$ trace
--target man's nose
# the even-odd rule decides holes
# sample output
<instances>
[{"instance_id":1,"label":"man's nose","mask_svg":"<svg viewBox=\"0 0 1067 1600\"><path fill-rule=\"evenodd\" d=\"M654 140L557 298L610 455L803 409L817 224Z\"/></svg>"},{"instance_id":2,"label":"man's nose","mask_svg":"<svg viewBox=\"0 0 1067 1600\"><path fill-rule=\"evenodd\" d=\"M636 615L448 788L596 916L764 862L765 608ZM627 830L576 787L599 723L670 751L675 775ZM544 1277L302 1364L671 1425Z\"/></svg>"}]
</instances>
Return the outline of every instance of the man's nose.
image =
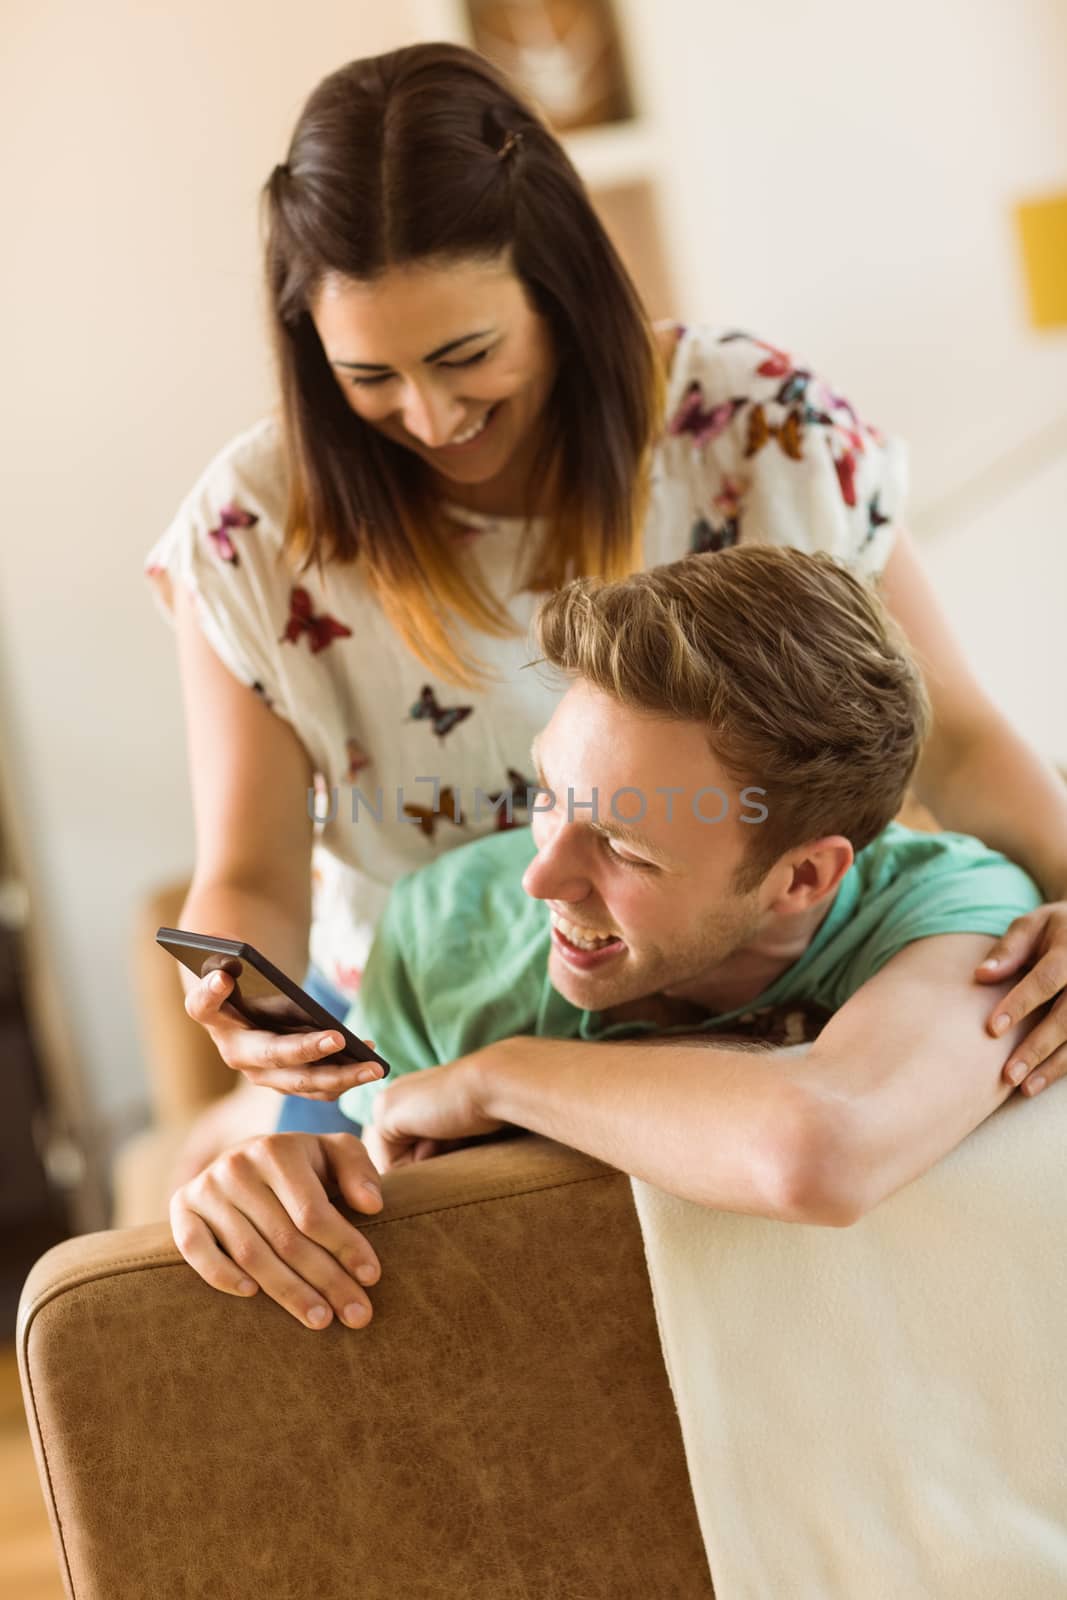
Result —
<instances>
[{"instance_id":1,"label":"man's nose","mask_svg":"<svg viewBox=\"0 0 1067 1600\"><path fill-rule=\"evenodd\" d=\"M592 885L576 852L574 839L569 827L564 822L539 848L537 854L524 873L522 883L523 890L532 898L579 903L589 896Z\"/></svg>"},{"instance_id":2,"label":"man's nose","mask_svg":"<svg viewBox=\"0 0 1067 1600\"><path fill-rule=\"evenodd\" d=\"M463 410L451 396L434 391L431 387L418 388L412 386L402 409L403 422L406 430L430 448L436 449L448 443L462 422Z\"/></svg>"}]
</instances>

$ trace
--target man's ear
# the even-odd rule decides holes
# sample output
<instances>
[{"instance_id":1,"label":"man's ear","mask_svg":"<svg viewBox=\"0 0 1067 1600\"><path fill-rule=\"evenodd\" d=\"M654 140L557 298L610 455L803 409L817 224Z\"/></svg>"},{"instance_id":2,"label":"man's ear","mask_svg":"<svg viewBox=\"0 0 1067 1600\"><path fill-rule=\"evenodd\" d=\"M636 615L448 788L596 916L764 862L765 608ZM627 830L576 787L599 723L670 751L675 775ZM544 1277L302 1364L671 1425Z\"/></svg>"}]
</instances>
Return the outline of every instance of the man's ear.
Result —
<instances>
[{"instance_id":1,"label":"man's ear","mask_svg":"<svg viewBox=\"0 0 1067 1600\"><path fill-rule=\"evenodd\" d=\"M849 840L840 834L814 840L786 854L773 870L784 881L768 908L777 914L788 915L809 910L823 902L836 891L854 861L854 852Z\"/></svg>"}]
</instances>

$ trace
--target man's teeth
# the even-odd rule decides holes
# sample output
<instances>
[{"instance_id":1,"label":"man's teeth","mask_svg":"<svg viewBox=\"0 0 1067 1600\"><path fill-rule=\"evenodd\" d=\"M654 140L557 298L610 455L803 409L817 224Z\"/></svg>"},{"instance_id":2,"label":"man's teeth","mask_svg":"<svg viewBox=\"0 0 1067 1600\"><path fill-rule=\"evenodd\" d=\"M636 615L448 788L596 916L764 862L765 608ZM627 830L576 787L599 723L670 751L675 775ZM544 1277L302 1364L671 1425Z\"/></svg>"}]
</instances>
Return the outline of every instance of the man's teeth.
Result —
<instances>
[{"instance_id":1,"label":"man's teeth","mask_svg":"<svg viewBox=\"0 0 1067 1600\"><path fill-rule=\"evenodd\" d=\"M615 940L617 935L598 935L591 931L580 928L553 912L551 914L552 924L560 931L569 942L582 949L595 949Z\"/></svg>"},{"instance_id":2,"label":"man's teeth","mask_svg":"<svg viewBox=\"0 0 1067 1600\"><path fill-rule=\"evenodd\" d=\"M454 445L465 443L477 436L485 426L489 418L491 407L476 424L466 432L454 438L450 443Z\"/></svg>"}]
</instances>

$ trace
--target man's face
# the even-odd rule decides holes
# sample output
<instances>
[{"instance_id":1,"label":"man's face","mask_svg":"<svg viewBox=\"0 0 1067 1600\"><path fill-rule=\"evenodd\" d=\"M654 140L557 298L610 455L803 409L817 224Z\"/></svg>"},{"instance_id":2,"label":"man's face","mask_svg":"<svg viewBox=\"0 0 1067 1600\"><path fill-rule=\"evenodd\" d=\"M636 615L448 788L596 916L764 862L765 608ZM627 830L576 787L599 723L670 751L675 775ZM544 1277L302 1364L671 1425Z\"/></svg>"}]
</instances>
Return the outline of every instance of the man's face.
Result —
<instances>
[{"instance_id":1,"label":"man's face","mask_svg":"<svg viewBox=\"0 0 1067 1600\"><path fill-rule=\"evenodd\" d=\"M768 878L751 891L739 894L732 884L755 823L740 820L758 814L714 759L699 724L668 721L624 708L617 701L580 681L571 686L532 748L540 782L556 797L552 810L534 810L531 829L539 852L522 878L526 894L549 903L552 925L549 979L568 1000L584 1009L601 1010L655 993L692 994L727 958L753 940L770 917ZM575 938L613 935L600 951L575 948ZM596 790L597 813L588 808Z\"/></svg>"}]
</instances>

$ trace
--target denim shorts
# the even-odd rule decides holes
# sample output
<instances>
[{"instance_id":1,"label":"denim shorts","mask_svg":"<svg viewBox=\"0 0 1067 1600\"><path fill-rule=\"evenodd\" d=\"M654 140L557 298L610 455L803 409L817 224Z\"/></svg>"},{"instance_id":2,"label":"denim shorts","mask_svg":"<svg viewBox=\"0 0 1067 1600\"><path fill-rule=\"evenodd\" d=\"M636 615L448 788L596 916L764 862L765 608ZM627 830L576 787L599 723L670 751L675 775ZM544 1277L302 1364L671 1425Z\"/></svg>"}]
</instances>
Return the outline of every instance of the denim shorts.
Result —
<instances>
[{"instance_id":1,"label":"denim shorts","mask_svg":"<svg viewBox=\"0 0 1067 1600\"><path fill-rule=\"evenodd\" d=\"M362 1126L344 1115L334 1101L320 1101L286 1094L283 1098L276 1132L297 1131L315 1133L347 1132L359 1135ZM311 966L302 980L302 988L340 1021L344 1018L350 1003L319 970Z\"/></svg>"}]
</instances>

